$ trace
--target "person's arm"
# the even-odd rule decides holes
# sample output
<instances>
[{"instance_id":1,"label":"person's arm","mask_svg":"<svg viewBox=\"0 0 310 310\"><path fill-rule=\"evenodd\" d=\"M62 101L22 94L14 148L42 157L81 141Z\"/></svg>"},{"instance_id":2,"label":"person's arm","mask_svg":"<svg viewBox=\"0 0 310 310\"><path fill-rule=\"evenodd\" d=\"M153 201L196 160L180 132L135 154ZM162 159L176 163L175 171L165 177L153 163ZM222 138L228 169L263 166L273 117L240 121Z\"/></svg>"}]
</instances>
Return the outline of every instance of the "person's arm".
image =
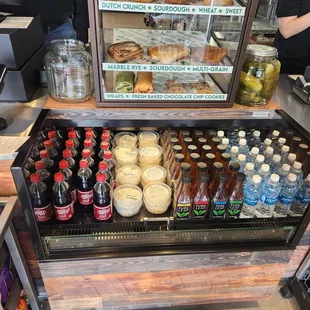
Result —
<instances>
[{"instance_id":1,"label":"person's arm","mask_svg":"<svg viewBox=\"0 0 310 310\"><path fill-rule=\"evenodd\" d=\"M279 30L282 35L285 39L287 39L305 30L310 27L310 13L300 17L296 16L282 17L278 18L278 24Z\"/></svg>"}]
</instances>

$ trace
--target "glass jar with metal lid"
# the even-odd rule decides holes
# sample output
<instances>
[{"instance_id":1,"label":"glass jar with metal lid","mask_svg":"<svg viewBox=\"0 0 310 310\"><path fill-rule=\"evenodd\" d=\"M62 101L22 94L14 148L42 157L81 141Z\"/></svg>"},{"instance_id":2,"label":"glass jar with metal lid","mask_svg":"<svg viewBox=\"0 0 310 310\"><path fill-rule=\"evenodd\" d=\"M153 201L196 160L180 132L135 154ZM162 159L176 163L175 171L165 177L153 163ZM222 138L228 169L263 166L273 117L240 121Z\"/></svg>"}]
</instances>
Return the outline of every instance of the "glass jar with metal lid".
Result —
<instances>
[{"instance_id":1,"label":"glass jar with metal lid","mask_svg":"<svg viewBox=\"0 0 310 310\"><path fill-rule=\"evenodd\" d=\"M264 106L269 102L273 95L276 88L279 77L281 65L279 61L276 59L277 53L277 49L273 47L255 44L248 45L246 59L242 69L239 86L236 96L235 102L238 103L250 106Z\"/></svg>"},{"instance_id":2,"label":"glass jar with metal lid","mask_svg":"<svg viewBox=\"0 0 310 310\"><path fill-rule=\"evenodd\" d=\"M61 40L54 40L51 45L50 50L45 57L45 64L48 86L49 95L56 100L70 102L75 102L84 101L90 98L94 94L93 72L91 55L85 50L84 43L78 40L66 39Z\"/></svg>"}]
</instances>

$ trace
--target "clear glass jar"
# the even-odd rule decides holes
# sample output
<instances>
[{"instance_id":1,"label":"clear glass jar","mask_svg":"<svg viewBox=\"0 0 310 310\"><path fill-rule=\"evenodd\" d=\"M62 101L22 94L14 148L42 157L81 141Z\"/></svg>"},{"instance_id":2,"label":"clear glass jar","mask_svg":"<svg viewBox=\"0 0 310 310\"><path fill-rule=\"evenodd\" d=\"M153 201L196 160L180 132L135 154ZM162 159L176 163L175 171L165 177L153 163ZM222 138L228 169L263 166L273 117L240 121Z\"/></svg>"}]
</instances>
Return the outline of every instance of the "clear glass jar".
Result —
<instances>
[{"instance_id":1,"label":"clear glass jar","mask_svg":"<svg viewBox=\"0 0 310 310\"><path fill-rule=\"evenodd\" d=\"M75 102L84 101L88 99L93 95L94 91L93 72L91 55L85 50L84 43L77 40L66 39L62 40L54 40L51 45L50 50L45 57L45 64L48 86L48 90L51 97L58 101Z\"/></svg>"},{"instance_id":2,"label":"clear glass jar","mask_svg":"<svg viewBox=\"0 0 310 310\"><path fill-rule=\"evenodd\" d=\"M235 102L245 105L252 106L264 106L270 101L276 88L279 77L281 65L279 61L276 59L277 53L277 49L273 47L255 44L248 45L246 59L242 69L239 86L236 96Z\"/></svg>"}]
</instances>

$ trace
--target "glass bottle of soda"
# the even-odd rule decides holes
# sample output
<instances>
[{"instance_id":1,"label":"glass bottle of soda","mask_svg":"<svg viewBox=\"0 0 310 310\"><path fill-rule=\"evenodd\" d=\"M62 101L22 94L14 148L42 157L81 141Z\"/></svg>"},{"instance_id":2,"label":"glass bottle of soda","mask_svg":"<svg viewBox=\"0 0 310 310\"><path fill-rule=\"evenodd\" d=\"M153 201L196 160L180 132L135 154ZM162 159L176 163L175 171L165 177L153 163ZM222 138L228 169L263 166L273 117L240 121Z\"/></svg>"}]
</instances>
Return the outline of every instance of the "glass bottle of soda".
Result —
<instances>
[{"instance_id":1,"label":"glass bottle of soda","mask_svg":"<svg viewBox=\"0 0 310 310\"><path fill-rule=\"evenodd\" d=\"M209 214L209 218L214 219L224 219L225 217L227 202L228 198L226 185L228 180L228 174L222 172L217 175L218 180L214 195L210 195L212 196L210 212Z\"/></svg>"},{"instance_id":2,"label":"glass bottle of soda","mask_svg":"<svg viewBox=\"0 0 310 310\"><path fill-rule=\"evenodd\" d=\"M45 148L48 152L49 153L49 157L55 161L56 159L56 162L59 158L59 155L57 150L54 148L53 141L49 140L45 140L47 141L43 141L45 142L43 143Z\"/></svg>"},{"instance_id":3,"label":"glass bottle of soda","mask_svg":"<svg viewBox=\"0 0 310 310\"><path fill-rule=\"evenodd\" d=\"M193 201L191 190L192 177L188 174L183 174L182 179L181 188L177 199L176 206L174 214L174 218L177 220L189 220L191 217Z\"/></svg>"},{"instance_id":4,"label":"glass bottle of soda","mask_svg":"<svg viewBox=\"0 0 310 310\"><path fill-rule=\"evenodd\" d=\"M44 164L45 168L50 171L53 171L54 167L54 162L50 157L49 159L49 154L47 150L41 150L40 152L40 156L41 160Z\"/></svg>"},{"instance_id":5,"label":"glass bottle of soda","mask_svg":"<svg viewBox=\"0 0 310 310\"><path fill-rule=\"evenodd\" d=\"M76 148L75 149L73 140L69 140L71 139L67 140L66 140L65 144L66 148L67 149L71 151L72 158L75 159L78 157L78 152Z\"/></svg>"},{"instance_id":6,"label":"glass bottle of soda","mask_svg":"<svg viewBox=\"0 0 310 310\"><path fill-rule=\"evenodd\" d=\"M54 131L50 131L49 130L48 135L49 140L53 141L53 144L56 150L57 148L57 150L61 149L61 143L57 138L56 131L52 130Z\"/></svg>"},{"instance_id":7,"label":"glass bottle of soda","mask_svg":"<svg viewBox=\"0 0 310 310\"><path fill-rule=\"evenodd\" d=\"M93 147L93 143L92 140L88 139L85 139L84 142L84 150L86 149L90 150L91 154L91 158L92 156L94 159L95 151Z\"/></svg>"},{"instance_id":8,"label":"glass bottle of soda","mask_svg":"<svg viewBox=\"0 0 310 310\"><path fill-rule=\"evenodd\" d=\"M90 169L94 168L95 163L93 158L91 156L91 151L87 149L84 149L82 152L82 158L83 156L82 160L86 160L88 163L88 168Z\"/></svg>"},{"instance_id":9,"label":"glass bottle of soda","mask_svg":"<svg viewBox=\"0 0 310 310\"><path fill-rule=\"evenodd\" d=\"M43 161L37 161L35 163L36 174L37 172L40 176L42 181L48 186L52 185L51 184L51 175L49 171L45 169L45 166Z\"/></svg>"},{"instance_id":10,"label":"glass bottle of soda","mask_svg":"<svg viewBox=\"0 0 310 310\"><path fill-rule=\"evenodd\" d=\"M202 160L206 161L204 160L206 160L206 156L208 153L212 154L211 151L212 149L210 145L204 144L201 148L201 152L200 152Z\"/></svg>"},{"instance_id":11,"label":"glass bottle of soda","mask_svg":"<svg viewBox=\"0 0 310 310\"><path fill-rule=\"evenodd\" d=\"M46 184L41 181L41 179L40 174L36 173L35 174L31 174L30 177L31 184L29 188L30 197L31 197L32 206L36 220L39 223L45 223L51 220L53 216L53 209L48 197L47 188Z\"/></svg>"},{"instance_id":12,"label":"glass bottle of soda","mask_svg":"<svg viewBox=\"0 0 310 310\"><path fill-rule=\"evenodd\" d=\"M182 181L182 177L186 174L190 175L191 171L191 167L190 164L183 162L180 166L180 172L178 177L175 181L174 188L174 194L173 204L174 208L175 208L177 201L177 199L179 195L181 188Z\"/></svg>"},{"instance_id":13,"label":"glass bottle of soda","mask_svg":"<svg viewBox=\"0 0 310 310\"><path fill-rule=\"evenodd\" d=\"M74 205L77 201L77 194L76 189L73 183L73 178L72 180L73 175L72 171L69 169L69 165L68 161L64 160L63 160L59 162L59 171L63 173L65 178L65 181L68 183L72 198L73 203Z\"/></svg>"},{"instance_id":14,"label":"glass bottle of soda","mask_svg":"<svg viewBox=\"0 0 310 310\"><path fill-rule=\"evenodd\" d=\"M202 156L206 154L205 152L203 155L202 151L204 146L207 145L207 139L203 137L199 137L197 140L197 145L198 149L197 152ZM211 146L209 151L207 151L208 153L211 149Z\"/></svg>"},{"instance_id":15,"label":"glass bottle of soda","mask_svg":"<svg viewBox=\"0 0 310 310\"><path fill-rule=\"evenodd\" d=\"M74 212L74 208L70 191L68 183L65 180L64 174L60 172L57 172L54 176L54 180L55 182L52 189L53 193L53 206L56 219L62 222L69 222L72 218L73 220Z\"/></svg>"},{"instance_id":16,"label":"glass bottle of soda","mask_svg":"<svg viewBox=\"0 0 310 310\"><path fill-rule=\"evenodd\" d=\"M184 161L184 155L182 154L176 154L174 160L171 171L171 174L169 171L167 178L167 183L174 191L175 185L175 183L179 176L181 171L181 165Z\"/></svg>"},{"instance_id":17,"label":"glass bottle of soda","mask_svg":"<svg viewBox=\"0 0 310 310\"><path fill-rule=\"evenodd\" d=\"M212 194L217 185L217 180L218 182L217 176L219 173L223 171L223 164L219 162L215 162L213 165L212 174L211 172L210 187L210 193Z\"/></svg>"},{"instance_id":18,"label":"glass bottle of soda","mask_svg":"<svg viewBox=\"0 0 310 310\"><path fill-rule=\"evenodd\" d=\"M212 174L213 166L214 162L215 164L215 155L211 153L207 153L205 157L202 159L204 160L208 167L207 173L211 175Z\"/></svg>"},{"instance_id":19,"label":"glass bottle of soda","mask_svg":"<svg viewBox=\"0 0 310 310\"><path fill-rule=\"evenodd\" d=\"M97 221L106 221L110 219L111 219L113 212L110 193L111 189L109 184L106 181L106 175L99 172L96 176L96 180L97 182L94 187L93 190L93 206L94 216Z\"/></svg>"},{"instance_id":20,"label":"glass bottle of soda","mask_svg":"<svg viewBox=\"0 0 310 310\"><path fill-rule=\"evenodd\" d=\"M197 165L197 172L194 180L193 181L192 191L195 192L196 192L197 188L199 184L199 175L202 173L206 173L207 175L207 164L203 162L198 162Z\"/></svg>"},{"instance_id":21,"label":"glass bottle of soda","mask_svg":"<svg viewBox=\"0 0 310 310\"><path fill-rule=\"evenodd\" d=\"M80 205L88 209L88 208L92 208L93 204L93 196L92 175L92 171L88 168L88 160L82 159L79 164L80 168L77 173L77 181L76 179L78 201Z\"/></svg>"},{"instance_id":22,"label":"glass bottle of soda","mask_svg":"<svg viewBox=\"0 0 310 310\"><path fill-rule=\"evenodd\" d=\"M231 185L234 179L235 174L240 170L240 166L239 163L235 162L231 162L229 166L229 168L228 173L229 177L227 185L228 192L229 192Z\"/></svg>"},{"instance_id":23,"label":"glass bottle of soda","mask_svg":"<svg viewBox=\"0 0 310 310\"><path fill-rule=\"evenodd\" d=\"M193 220L200 219L205 219L207 216L210 203L210 197L208 187L208 183L210 179L209 175L205 173L200 173L198 177L199 179L198 185L196 189L193 194L193 199L192 218Z\"/></svg>"},{"instance_id":24,"label":"glass bottle of soda","mask_svg":"<svg viewBox=\"0 0 310 310\"><path fill-rule=\"evenodd\" d=\"M239 218L243 206L244 198L244 192L243 185L246 178L245 174L240 172L237 172L234 176L234 181L232 186L231 187L230 195L229 195L227 207L227 218L230 219L235 219Z\"/></svg>"}]
</instances>

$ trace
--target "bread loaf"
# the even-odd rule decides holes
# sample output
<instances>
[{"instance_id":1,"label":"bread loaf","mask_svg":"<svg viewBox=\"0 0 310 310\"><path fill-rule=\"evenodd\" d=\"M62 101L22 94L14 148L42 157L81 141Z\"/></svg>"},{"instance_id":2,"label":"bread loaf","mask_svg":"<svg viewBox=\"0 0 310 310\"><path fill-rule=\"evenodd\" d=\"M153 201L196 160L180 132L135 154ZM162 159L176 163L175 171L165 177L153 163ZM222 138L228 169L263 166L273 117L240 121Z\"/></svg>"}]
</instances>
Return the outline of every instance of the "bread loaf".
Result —
<instances>
[{"instance_id":1,"label":"bread loaf","mask_svg":"<svg viewBox=\"0 0 310 310\"><path fill-rule=\"evenodd\" d=\"M116 62L122 63L132 59L141 58L142 58L144 52L141 46L132 41L127 41L123 42L117 43L110 45L107 52Z\"/></svg>"}]
</instances>

